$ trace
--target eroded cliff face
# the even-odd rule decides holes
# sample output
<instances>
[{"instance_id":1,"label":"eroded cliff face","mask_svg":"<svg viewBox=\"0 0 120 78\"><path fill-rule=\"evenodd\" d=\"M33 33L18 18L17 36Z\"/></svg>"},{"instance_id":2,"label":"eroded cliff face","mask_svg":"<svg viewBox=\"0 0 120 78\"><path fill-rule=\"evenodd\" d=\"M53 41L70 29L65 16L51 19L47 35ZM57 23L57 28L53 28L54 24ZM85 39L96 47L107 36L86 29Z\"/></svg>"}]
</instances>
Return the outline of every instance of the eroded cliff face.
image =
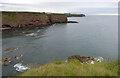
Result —
<instances>
[{"instance_id":1,"label":"eroded cliff face","mask_svg":"<svg viewBox=\"0 0 120 78\"><path fill-rule=\"evenodd\" d=\"M30 27L43 26L50 25L56 23L67 23L67 16L66 15L62 15L61 13L61 15L53 14L37 13L33 13L25 12L27 13L19 12L2 12L2 27L5 28L7 27L16 28Z\"/></svg>"},{"instance_id":2,"label":"eroded cliff face","mask_svg":"<svg viewBox=\"0 0 120 78\"><path fill-rule=\"evenodd\" d=\"M67 23L67 16L65 15L50 15L50 19L52 23Z\"/></svg>"}]
</instances>

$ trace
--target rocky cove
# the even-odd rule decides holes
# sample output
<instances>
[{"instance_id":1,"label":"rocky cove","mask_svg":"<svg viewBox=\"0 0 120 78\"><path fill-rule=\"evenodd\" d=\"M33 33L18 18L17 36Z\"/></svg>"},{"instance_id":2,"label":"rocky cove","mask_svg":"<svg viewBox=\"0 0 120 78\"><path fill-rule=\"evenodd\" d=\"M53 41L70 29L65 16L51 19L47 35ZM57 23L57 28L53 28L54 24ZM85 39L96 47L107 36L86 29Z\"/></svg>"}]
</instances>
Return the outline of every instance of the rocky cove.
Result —
<instances>
[{"instance_id":1,"label":"rocky cove","mask_svg":"<svg viewBox=\"0 0 120 78\"><path fill-rule=\"evenodd\" d=\"M57 23L79 23L75 21L68 21L67 17L73 17L71 16L76 17L83 17L86 15L82 14L76 14L78 15L73 14L75 15L70 14L72 15L68 14L70 15L66 14L51 13L47 13L43 12L42 13L38 12L4 12L3 10L2 15L2 27L0 27L4 29L15 28L24 28L28 27L26 28L31 27L46 26L51 25Z\"/></svg>"},{"instance_id":2,"label":"rocky cove","mask_svg":"<svg viewBox=\"0 0 120 78\"><path fill-rule=\"evenodd\" d=\"M88 69L87 68L92 68L96 69L95 72L96 73L97 68L105 67L103 62L95 62L94 58L99 57L103 57L105 62L105 60L113 61L111 60L113 59L107 59L110 58L117 59L116 42L116 33L114 30L115 26L117 26L115 20L116 17L100 16L102 17L94 16L89 16L81 18L77 17L72 17L72 18L67 16L67 23L60 22L55 23L51 23L51 21L49 25L45 24L46 25L39 25L36 27L37 25L29 25L30 21L25 23L25 27L18 27L20 26L10 27L14 25L7 24L5 27L8 27L12 29L8 30L2 31L3 37L2 36L3 43L2 54L3 58L0 61L2 61L3 65L3 74L4 76L19 75L23 73L24 72L17 72L16 69L21 69L17 66L25 67L24 66L38 65L38 67L49 63L49 62L53 64L54 61L61 61L56 63L55 67L56 66L61 66L64 65L66 70L71 72L74 68L70 69L72 64L78 64L78 66L75 65L76 70L74 71L77 72L78 68L76 67L81 67L78 69L81 69L86 68L86 73L88 73ZM4 17L7 19L4 21L9 20L16 21L16 17L14 18L15 14L11 15L10 13L6 14L12 18L10 18ZM46 13L37 13L41 15L41 17L47 14ZM61 16L66 14L58 14L53 13L51 14ZM80 23L68 23L70 21L76 21ZM30 12L28 15L31 17L29 14L33 15L35 14ZM76 60L79 62L74 63L74 60ZM19 17L19 19L20 19L26 16L24 15L23 17ZM106 23L108 21L112 23L106 24ZM29 21L28 17L23 19L24 20L28 19ZM29 67L31 72L32 68L33 67ZM34 16L30 19L33 20ZM107 20L111 18L113 20ZM22 22L18 22L21 23L26 22L24 21ZM106 67L108 67L109 63L108 63ZM23 14L27 14L29 12L25 13ZM86 66L82 68L81 66ZM44 21L42 20L38 19L41 21ZM52 15L48 14L48 12L47 15ZM103 66L100 65L103 64ZM6 22L7 23L10 21ZM51 66L50 67L52 70ZM94 67L90 67L91 66L92 66Z\"/></svg>"}]
</instances>

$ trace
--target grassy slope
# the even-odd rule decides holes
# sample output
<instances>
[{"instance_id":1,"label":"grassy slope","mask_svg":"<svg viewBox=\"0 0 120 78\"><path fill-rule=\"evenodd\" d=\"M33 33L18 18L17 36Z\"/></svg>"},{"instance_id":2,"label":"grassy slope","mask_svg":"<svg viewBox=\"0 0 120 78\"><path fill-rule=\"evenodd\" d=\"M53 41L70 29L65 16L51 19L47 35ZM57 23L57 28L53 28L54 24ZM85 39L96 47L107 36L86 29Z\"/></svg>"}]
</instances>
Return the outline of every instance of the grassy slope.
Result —
<instances>
[{"instance_id":1,"label":"grassy slope","mask_svg":"<svg viewBox=\"0 0 120 78\"><path fill-rule=\"evenodd\" d=\"M6 19L14 23L20 22L19 21L19 16L16 14L21 13L25 13L36 14L40 14L45 17L42 19L49 17L47 15L41 12L24 12L20 11L22 12L12 11L2 11L2 13L4 13L2 17L4 19Z\"/></svg>"},{"instance_id":2,"label":"grassy slope","mask_svg":"<svg viewBox=\"0 0 120 78\"><path fill-rule=\"evenodd\" d=\"M51 63L41 66L37 68L32 68L34 69L29 70L21 75L24 76L117 76L118 70L118 65L117 61L115 62L108 63L100 62L95 62L95 64L82 64L78 61L71 62L67 63L60 61L56 61L58 62Z\"/></svg>"},{"instance_id":3,"label":"grassy slope","mask_svg":"<svg viewBox=\"0 0 120 78\"><path fill-rule=\"evenodd\" d=\"M13 22L18 22L17 17L17 13L15 11L14 13L10 12L4 12L2 13L7 13L1 17L4 19L5 19L9 20Z\"/></svg>"}]
</instances>

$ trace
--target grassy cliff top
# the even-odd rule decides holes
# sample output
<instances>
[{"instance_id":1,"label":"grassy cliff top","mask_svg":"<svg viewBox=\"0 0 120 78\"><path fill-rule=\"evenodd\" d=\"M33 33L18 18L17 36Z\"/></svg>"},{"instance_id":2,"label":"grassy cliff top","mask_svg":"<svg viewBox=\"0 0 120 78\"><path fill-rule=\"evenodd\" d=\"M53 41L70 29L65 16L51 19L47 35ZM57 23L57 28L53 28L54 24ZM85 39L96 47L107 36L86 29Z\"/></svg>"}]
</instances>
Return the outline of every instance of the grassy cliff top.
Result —
<instances>
[{"instance_id":1,"label":"grassy cliff top","mask_svg":"<svg viewBox=\"0 0 120 78\"><path fill-rule=\"evenodd\" d=\"M47 12L35 12L23 11L0 11L0 12L5 13L27 13L40 14L47 14ZM49 14L58 15L84 15L82 14L74 14L62 13L51 13Z\"/></svg>"},{"instance_id":2,"label":"grassy cliff top","mask_svg":"<svg viewBox=\"0 0 120 78\"><path fill-rule=\"evenodd\" d=\"M22 74L22 76L117 76L118 74L118 63L117 61L109 63L101 62L95 62L95 64L82 64L78 61L68 62L68 63L61 61L56 61L58 62L51 63L41 66L37 68L33 68Z\"/></svg>"},{"instance_id":3,"label":"grassy cliff top","mask_svg":"<svg viewBox=\"0 0 120 78\"><path fill-rule=\"evenodd\" d=\"M27 13L40 14L47 14L47 12L34 12L22 11L0 11L0 12L5 13ZM63 13L51 13L49 14L58 15L66 15Z\"/></svg>"}]
</instances>

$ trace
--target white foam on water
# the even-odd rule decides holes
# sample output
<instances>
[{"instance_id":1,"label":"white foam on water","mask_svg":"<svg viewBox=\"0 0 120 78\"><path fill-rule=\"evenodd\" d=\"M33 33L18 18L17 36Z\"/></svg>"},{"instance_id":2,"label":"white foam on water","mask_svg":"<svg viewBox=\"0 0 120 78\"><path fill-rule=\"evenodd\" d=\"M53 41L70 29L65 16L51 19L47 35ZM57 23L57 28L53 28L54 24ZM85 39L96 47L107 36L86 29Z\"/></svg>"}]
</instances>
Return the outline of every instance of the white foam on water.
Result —
<instances>
[{"instance_id":1,"label":"white foam on water","mask_svg":"<svg viewBox=\"0 0 120 78\"><path fill-rule=\"evenodd\" d=\"M34 36L38 36L37 35L36 33L29 33L31 34L26 34L26 36L32 36L30 37Z\"/></svg>"},{"instance_id":2,"label":"white foam on water","mask_svg":"<svg viewBox=\"0 0 120 78\"><path fill-rule=\"evenodd\" d=\"M30 68L23 65L21 64L23 63L18 63L14 65L14 68L17 70L15 71L22 72L26 70L30 69Z\"/></svg>"},{"instance_id":3,"label":"white foam on water","mask_svg":"<svg viewBox=\"0 0 120 78\"><path fill-rule=\"evenodd\" d=\"M94 61L100 62L104 61L104 58L102 57L97 57L93 59L96 60Z\"/></svg>"},{"instance_id":4,"label":"white foam on water","mask_svg":"<svg viewBox=\"0 0 120 78\"><path fill-rule=\"evenodd\" d=\"M37 32L40 32L42 30L37 30Z\"/></svg>"}]
</instances>

